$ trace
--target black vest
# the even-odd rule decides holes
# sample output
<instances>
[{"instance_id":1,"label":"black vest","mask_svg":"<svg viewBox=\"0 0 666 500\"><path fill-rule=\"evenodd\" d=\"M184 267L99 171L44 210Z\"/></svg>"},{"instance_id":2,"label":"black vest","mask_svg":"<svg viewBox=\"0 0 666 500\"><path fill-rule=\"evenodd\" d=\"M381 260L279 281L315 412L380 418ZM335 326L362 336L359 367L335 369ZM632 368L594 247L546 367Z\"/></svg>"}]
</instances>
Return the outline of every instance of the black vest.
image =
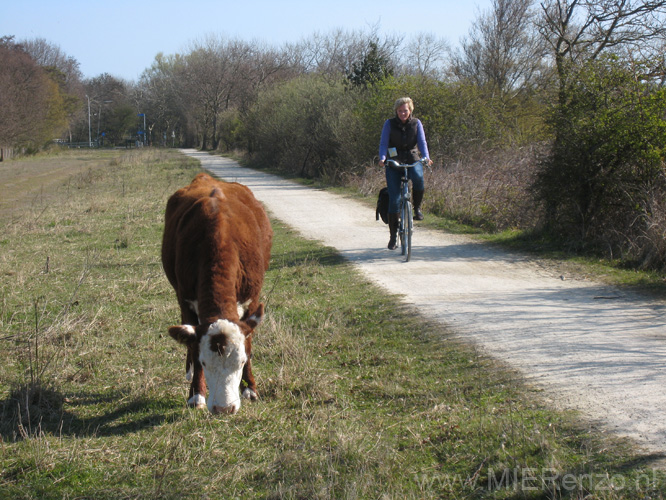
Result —
<instances>
[{"instance_id":1,"label":"black vest","mask_svg":"<svg viewBox=\"0 0 666 500\"><path fill-rule=\"evenodd\" d=\"M404 124L397 116L389 120L390 124L389 148L393 147L396 148L398 154L397 157L391 158L403 163L414 163L420 159L417 144L417 134L418 126L417 119L410 117Z\"/></svg>"}]
</instances>

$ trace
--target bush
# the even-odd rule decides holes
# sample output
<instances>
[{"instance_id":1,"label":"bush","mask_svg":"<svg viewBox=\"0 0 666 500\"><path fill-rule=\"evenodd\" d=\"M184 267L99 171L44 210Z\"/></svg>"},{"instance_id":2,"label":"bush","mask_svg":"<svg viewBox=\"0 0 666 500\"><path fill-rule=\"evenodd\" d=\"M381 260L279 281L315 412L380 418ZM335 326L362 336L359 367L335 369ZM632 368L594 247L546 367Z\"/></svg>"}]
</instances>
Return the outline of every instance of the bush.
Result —
<instances>
[{"instance_id":1,"label":"bush","mask_svg":"<svg viewBox=\"0 0 666 500\"><path fill-rule=\"evenodd\" d=\"M620 252L625 258L636 253L635 240L646 231L653 203L649 193L664 193L664 149L666 145L666 90L655 88L613 57L607 57L589 64L580 71L565 90L565 97L553 114L552 122L555 132L555 140L551 151L540 164L535 185L536 193L546 206L546 225L549 231L577 246L602 246L614 253Z\"/></svg>"},{"instance_id":2,"label":"bush","mask_svg":"<svg viewBox=\"0 0 666 500\"><path fill-rule=\"evenodd\" d=\"M528 147L503 150L490 150L453 163L442 169L435 169L428 179L427 207L429 211L467 225L477 227L489 232L503 231L509 229L522 229L529 230L535 226L540 216L539 209L529 188L533 180L535 159L541 148L538 144Z\"/></svg>"},{"instance_id":3,"label":"bush","mask_svg":"<svg viewBox=\"0 0 666 500\"><path fill-rule=\"evenodd\" d=\"M432 158L447 161L478 156L479 152L518 147L543 140L542 106L534 96L518 95L512 100L504 101L471 84L444 82L425 77L404 76L400 78L390 78L375 86L370 93L364 96L362 115L365 129L372 132L373 147L376 151L382 122L393 115L393 104L398 97L411 96L415 105L414 115L423 122L430 152Z\"/></svg>"},{"instance_id":4,"label":"bush","mask_svg":"<svg viewBox=\"0 0 666 500\"><path fill-rule=\"evenodd\" d=\"M358 93L347 90L342 82L332 83L317 75L306 75L274 87L261 94L250 115L247 133L255 160L306 178L325 178L335 180L359 163L356 136L358 125L354 114L349 111L354 109Z\"/></svg>"}]
</instances>

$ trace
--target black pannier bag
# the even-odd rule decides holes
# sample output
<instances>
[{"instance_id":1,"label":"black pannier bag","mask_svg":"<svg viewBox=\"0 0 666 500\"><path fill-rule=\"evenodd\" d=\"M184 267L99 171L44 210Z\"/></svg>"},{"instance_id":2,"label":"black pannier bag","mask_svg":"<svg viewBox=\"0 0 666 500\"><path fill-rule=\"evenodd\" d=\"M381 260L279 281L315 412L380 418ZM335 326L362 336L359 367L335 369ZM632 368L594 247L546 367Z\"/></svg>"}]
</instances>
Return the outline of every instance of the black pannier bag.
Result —
<instances>
[{"instance_id":1,"label":"black pannier bag","mask_svg":"<svg viewBox=\"0 0 666 500\"><path fill-rule=\"evenodd\" d=\"M376 220L379 220L380 217L385 224L388 224L388 218L389 198L388 189L389 188L385 187L380 190L378 197L376 209Z\"/></svg>"}]
</instances>

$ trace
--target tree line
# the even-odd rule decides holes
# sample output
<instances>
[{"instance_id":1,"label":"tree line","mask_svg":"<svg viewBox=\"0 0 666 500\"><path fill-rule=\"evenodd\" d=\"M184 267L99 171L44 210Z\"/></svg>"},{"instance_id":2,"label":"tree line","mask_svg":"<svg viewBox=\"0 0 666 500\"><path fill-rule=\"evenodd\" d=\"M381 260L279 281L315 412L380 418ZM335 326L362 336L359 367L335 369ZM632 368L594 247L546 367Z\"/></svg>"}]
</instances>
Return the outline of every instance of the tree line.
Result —
<instances>
[{"instance_id":1,"label":"tree line","mask_svg":"<svg viewBox=\"0 0 666 500\"><path fill-rule=\"evenodd\" d=\"M493 0L490 9L480 14L457 48L431 33L408 38L383 32L378 26L364 31L336 30L277 47L263 43L210 35L193 43L181 54L158 54L137 82L126 82L106 74L87 80L82 79L76 62L43 40L19 43L7 37L0 42L0 67L13 69L0 72L0 106L9 111L0 122L0 145L38 149L51 139L112 144L141 139L153 145L175 145L242 154L257 165L269 165L300 176L336 182L359 182L376 174L373 168L381 126L397 97L408 95L416 102L415 114L423 121L435 167L427 201L430 210L493 230L515 228L535 232L572 249L594 249L647 268L663 268L666 264L664 154L666 143L665 45L666 35L666 1L632 0Z\"/></svg>"}]
</instances>

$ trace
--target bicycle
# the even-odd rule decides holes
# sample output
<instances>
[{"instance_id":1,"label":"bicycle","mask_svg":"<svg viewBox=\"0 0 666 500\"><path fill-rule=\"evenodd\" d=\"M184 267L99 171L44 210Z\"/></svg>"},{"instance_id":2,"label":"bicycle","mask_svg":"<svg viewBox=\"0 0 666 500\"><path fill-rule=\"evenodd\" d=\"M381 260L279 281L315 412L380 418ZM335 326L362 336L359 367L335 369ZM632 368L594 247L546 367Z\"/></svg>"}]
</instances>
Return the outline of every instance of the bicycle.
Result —
<instances>
[{"instance_id":1,"label":"bicycle","mask_svg":"<svg viewBox=\"0 0 666 500\"><path fill-rule=\"evenodd\" d=\"M401 178L400 195L399 221L398 234L400 239L402 255L406 256L406 262L409 262L411 258L411 252L413 228L413 210L411 200L411 193L409 187L408 168L412 168L419 164L427 166L427 158L423 158L412 164L402 164L390 159L386 160L386 165L395 169L403 169L403 174Z\"/></svg>"}]
</instances>

